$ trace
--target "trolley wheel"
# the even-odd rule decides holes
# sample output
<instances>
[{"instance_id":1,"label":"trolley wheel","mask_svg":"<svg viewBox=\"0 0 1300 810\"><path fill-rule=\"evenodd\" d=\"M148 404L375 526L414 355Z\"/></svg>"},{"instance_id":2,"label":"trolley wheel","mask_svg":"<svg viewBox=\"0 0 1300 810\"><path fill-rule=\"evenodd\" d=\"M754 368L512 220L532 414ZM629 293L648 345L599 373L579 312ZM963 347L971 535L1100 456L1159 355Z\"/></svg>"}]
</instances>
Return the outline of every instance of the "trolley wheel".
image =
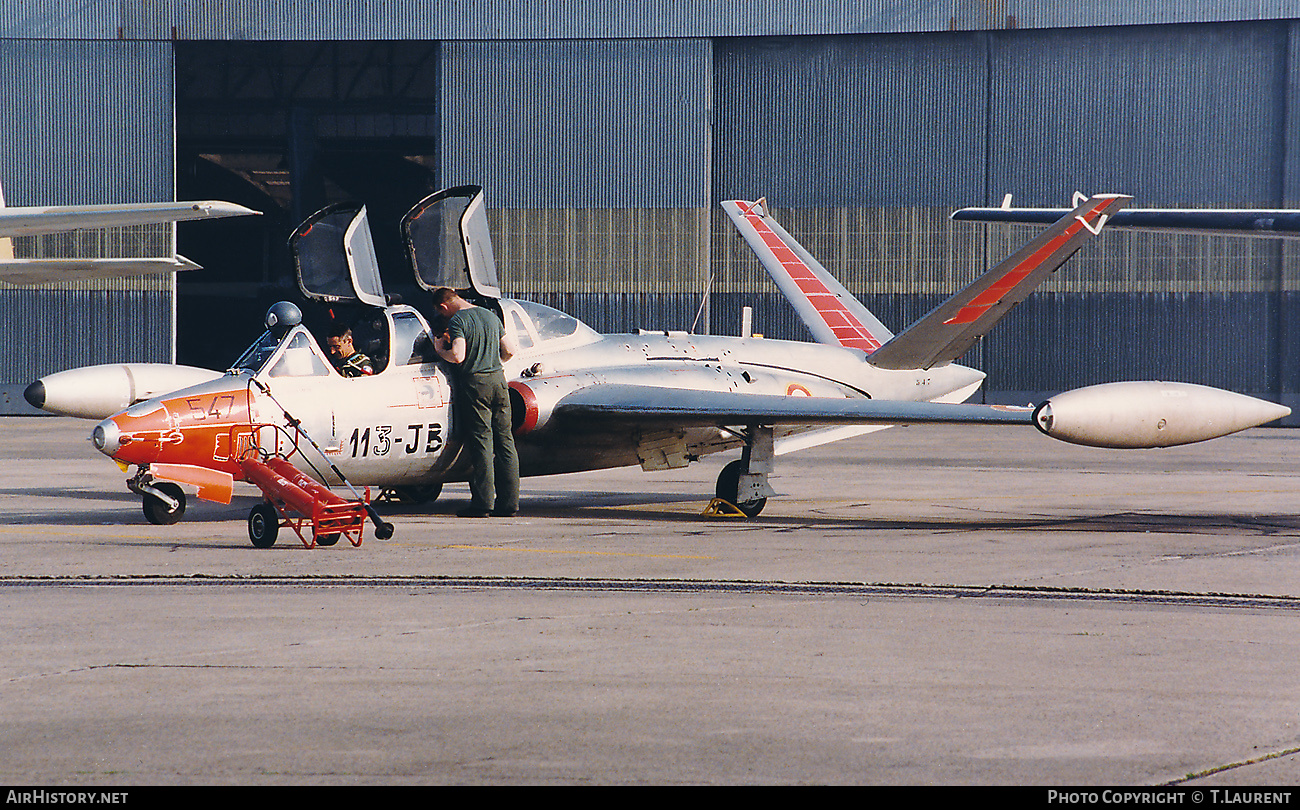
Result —
<instances>
[{"instance_id":1,"label":"trolley wheel","mask_svg":"<svg viewBox=\"0 0 1300 810\"><path fill-rule=\"evenodd\" d=\"M319 546L332 546L338 543L341 537L341 533L328 533L328 534L315 535L315 543Z\"/></svg>"},{"instance_id":2,"label":"trolley wheel","mask_svg":"<svg viewBox=\"0 0 1300 810\"><path fill-rule=\"evenodd\" d=\"M248 531L251 542L256 548L269 548L273 546L276 540L279 528L279 514L274 505L269 502L262 502L251 510L248 517Z\"/></svg>"},{"instance_id":3,"label":"trolley wheel","mask_svg":"<svg viewBox=\"0 0 1300 810\"><path fill-rule=\"evenodd\" d=\"M766 503L767 498L758 498L742 503L737 500L739 496L739 480L745 469L745 464L741 459L731 462L724 467L717 479L715 490L715 497L722 499L732 504L748 517L755 517L761 512Z\"/></svg>"},{"instance_id":4,"label":"trolley wheel","mask_svg":"<svg viewBox=\"0 0 1300 810\"><path fill-rule=\"evenodd\" d=\"M161 499L151 494L144 494L142 504L144 515L149 522L155 525L171 525L177 523L183 516L186 506L186 496L179 486L170 482L158 482L153 486L178 502L173 509Z\"/></svg>"}]
</instances>

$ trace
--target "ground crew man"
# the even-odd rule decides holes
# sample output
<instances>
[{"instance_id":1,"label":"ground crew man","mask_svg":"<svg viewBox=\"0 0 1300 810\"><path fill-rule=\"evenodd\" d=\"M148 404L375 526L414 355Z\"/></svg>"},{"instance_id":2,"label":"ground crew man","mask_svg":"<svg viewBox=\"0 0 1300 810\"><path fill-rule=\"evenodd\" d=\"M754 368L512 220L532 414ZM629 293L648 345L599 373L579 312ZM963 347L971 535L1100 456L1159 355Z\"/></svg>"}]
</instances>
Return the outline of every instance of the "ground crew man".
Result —
<instances>
[{"instance_id":1,"label":"ground crew man","mask_svg":"<svg viewBox=\"0 0 1300 810\"><path fill-rule=\"evenodd\" d=\"M448 322L446 332L433 343L441 358L456 366L456 405L464 425L463 442L471 464L471 504L457 513L463 517L510 516L516 513L519 503L519 480L518 459L513 438L509 392L501 362L513 356L513 348L498 316L487 309L473 305L449 288L440 288L434 291L433 305Z\"/></svg>"}]
</instances>

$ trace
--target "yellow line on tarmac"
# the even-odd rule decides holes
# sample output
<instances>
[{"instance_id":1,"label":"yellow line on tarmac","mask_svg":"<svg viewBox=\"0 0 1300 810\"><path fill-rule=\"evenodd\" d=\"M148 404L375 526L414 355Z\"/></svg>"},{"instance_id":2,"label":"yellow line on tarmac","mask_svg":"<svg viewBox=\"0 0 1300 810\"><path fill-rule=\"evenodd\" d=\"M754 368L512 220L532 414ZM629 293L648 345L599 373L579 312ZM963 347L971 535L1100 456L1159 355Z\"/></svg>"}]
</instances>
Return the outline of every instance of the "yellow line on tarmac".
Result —
<instances>
[{"instance_id":1,"label":"yellow line on tarmac","mask_svg":"<svg viewBox=\"0 0 1300 810\"><path fill-rule=\"evenodd\" d=\"M29 534L38 529L41 536L73 537L84 537L110 539L133 539L150 540L159 539L158 535L93 533L89 531L68 531L52 530L49 524L6 524L0 526L0 533L18 533Z\"/></svg>"},{"instance_id":2,"label":"yellow line on tarmac","mask_svg":"<svg viewBox=\"0 0 1300 810\"><path fill-rule=\"evenodd\" d=\"M665 555L591 551L545 549L460 545L443 546L443 548L462 550L510 551L551 554L566 554L600 556L632 557L656 559L686 559L705 560L718 559L712 556L688 555Z\"/></svg>"}]
</instances>

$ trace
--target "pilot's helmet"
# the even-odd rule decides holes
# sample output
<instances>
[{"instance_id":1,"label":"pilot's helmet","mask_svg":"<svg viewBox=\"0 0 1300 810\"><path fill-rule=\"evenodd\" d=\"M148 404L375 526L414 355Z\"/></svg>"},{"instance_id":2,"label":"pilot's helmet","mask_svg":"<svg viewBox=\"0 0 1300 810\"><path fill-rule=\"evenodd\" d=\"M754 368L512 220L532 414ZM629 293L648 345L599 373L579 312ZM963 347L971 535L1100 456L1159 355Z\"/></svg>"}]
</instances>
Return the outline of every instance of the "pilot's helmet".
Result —
<instances>
[{"instance_id":1,"label":"pilot's helmet","mask_svg":"<svg viewBox=\"0 0 1300 810\"><path fill-rule=\"evenodd\" d=\"M288 301L280 301L270 307L265 316L265 325L267 329L282 334L302 322L302 313L298 306Z\"/></svg>"}]
</instances>

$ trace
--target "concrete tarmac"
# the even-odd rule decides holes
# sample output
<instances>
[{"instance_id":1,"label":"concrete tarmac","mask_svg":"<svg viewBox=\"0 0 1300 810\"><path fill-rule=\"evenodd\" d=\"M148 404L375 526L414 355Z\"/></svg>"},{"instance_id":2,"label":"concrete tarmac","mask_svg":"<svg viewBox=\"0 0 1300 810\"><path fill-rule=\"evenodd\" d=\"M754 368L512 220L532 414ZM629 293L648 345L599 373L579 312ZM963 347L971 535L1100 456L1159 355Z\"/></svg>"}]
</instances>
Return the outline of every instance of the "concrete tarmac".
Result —
<instances>
[{"instance_id":1,"label":"concrete tarmac","mask_svg":"<svg viewBox=\"0 0 1300 810\"><path fill-rule=\"evenodd\" d=\"M773 484L780 494L756 520L702 516L726 456L662 474L623 470L525 480L521 515L508 519L455 519L468 490L453 484L429 507L381 506L397 535L307 550L285 529L272 550L251 547L244 522L258 492L241 484L231 506L191 500L183 523L149 526L117 467L89 447L90 423L63 418L0 418L0 706L0 780L23 785L332 784L885 784L1282 786L1300 783L1300 479L1300 431L1263 428L1196 446L1157 451L1107 451L1067 446L1024 428L901 427L780 458Z\"/></svg>"}]
</instances>

